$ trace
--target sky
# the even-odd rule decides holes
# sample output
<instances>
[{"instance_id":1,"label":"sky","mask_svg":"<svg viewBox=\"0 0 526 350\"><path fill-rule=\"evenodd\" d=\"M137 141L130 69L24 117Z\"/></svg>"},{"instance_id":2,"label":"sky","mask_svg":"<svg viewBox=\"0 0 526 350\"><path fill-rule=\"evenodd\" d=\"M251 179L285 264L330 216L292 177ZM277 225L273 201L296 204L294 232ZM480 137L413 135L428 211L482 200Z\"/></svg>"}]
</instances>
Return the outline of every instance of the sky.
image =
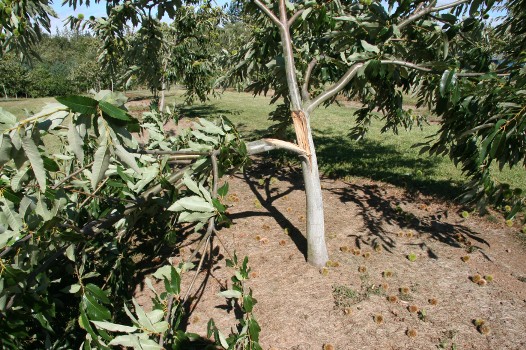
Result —
<instances>
[{"instance_id":1,"label":"sky","mask_svg":"<svg viewBox=\"0 0 526 350\"><path fill-rule=\"evenodd\" d=\"M89 7L83 6L79 6L74 12L73 8L66 5L62 6L62 0L53 0L53 8L57 14L59 18L51 18L51 28L52 34L56 34L56 29L58 28L62 30L63 26L63 21L70 15L75 15L82 14L86 17L92 16L99 17L106 15L105 5L106 1L102 1L96 5L93 0L91 1L93 2ZM455 0L438 0L437 5L441 5L453 2ZM221 6L229 2L231 0L215 0L217 5ZM502 15L502 13L496 14L498 13L490 12L490 16L494 17L498 15Z\"/></svg>"},{"instance_id":2,"label":"sky","mask_svg":"<svg viewBox=\"0 0 526 350\"><path fill-rule=\"evenodd\" d=\"M77 6L77 9L75 10L67 5L62 6L62 0L53 0L53 4L52 6L59 18L51 18L51 28L52 34L56 34L56 30L58 27L61 31L63 27L63 22L68 16L72 15L77 16L78 14L82 14L86 17L92 16L99 17L106 16L106 9L105 7L106 1L102 1L97 4L92 0L92 4L88 7L84 6ZM214 0L220 6L221 6L230 1L228 0Z\"/></svg>"}]
</instances>

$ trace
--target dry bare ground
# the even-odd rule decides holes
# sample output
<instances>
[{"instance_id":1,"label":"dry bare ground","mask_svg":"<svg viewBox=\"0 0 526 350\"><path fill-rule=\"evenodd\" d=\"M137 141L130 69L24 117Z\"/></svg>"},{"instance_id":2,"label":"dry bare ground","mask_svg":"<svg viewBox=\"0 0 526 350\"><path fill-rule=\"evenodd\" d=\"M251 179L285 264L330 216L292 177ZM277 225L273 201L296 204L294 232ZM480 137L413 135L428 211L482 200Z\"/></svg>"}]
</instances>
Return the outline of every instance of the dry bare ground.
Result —
<instances>
[{"instance_id":1,"label":"dry bare ground","mask_svg":"<svg viewBox=\"0 0 526 350\"><path fill-rule=\"evenodd\" d=\"M206 336L206 322L213 317L223 333L228 334L235 325L234 310L217 293L229 286L232 270L225 267L225 258L235 250L239 256L249 256L252 275L249 285L258 301L254 311L262 329L260 341L264 349L301 350L330 348L343 349L526 349L526 269L525 244L517 237L518 228L508 228L502 219L497 224L478 217L463 218L458 207L381 183L362 180L346 182L323 179L327 240L331 261L328 268L320 270L305 263L305 201L300 174L294 170L277 169L257 161L243 173L229 177L230 191L225 200L234 223L230 228L220 229L219 238L214 239L207 268L201 272L191 306L187 330ZM180 261L191 252L188 246L174 261ZM145 289L138 287L137 296L146 301ZM481 328L473 324L476 318L485 321ZM192 276L191 271L183 279L188 283Z\"/></svg>"}]
</instances>

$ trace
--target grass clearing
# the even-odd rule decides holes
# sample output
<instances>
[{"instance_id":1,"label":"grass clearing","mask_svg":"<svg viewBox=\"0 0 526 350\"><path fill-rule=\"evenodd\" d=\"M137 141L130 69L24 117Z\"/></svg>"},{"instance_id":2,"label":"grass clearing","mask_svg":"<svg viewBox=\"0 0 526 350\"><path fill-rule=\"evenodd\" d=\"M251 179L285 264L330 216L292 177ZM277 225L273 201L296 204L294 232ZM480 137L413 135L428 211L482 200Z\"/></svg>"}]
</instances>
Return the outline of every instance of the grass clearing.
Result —
<instances>
[{"instance_id":1,"label":"grass clearing","mask_svg":"<svg viewBox=\"0 0 526 350\"><path fill-rule=\"evenodd\" d=\"M467 181L460 171L447 157L432 157L427 154L419 155L419 148L411 148L414 144L423 142L438 131L439 125L433 124L407 131L402 129L397 135L390 132L381 133L382 122L377 120L373 122L365 139L356 142L347 136L354 122L354 107L332 105L327 108L318 108L312 116L312 124L321 172L326 176L351 181L356 177L382 181L398 186L451 200L461 193L461 187ZM197 103L191 106L181 106L182 117L212 117L222 114L232 120L246 138L253 139L267 135L272 122L268 120L269 113L274 110L275 105L269 105L270 97L258 96L254 97L249 94L226 91L220 97L204 103ZM526 191L526 173L521 167L494 172L499 181L510 183L511 187L519 187ZM169 98L169 103L178 103L182 101L181 92Z\"/></svg>"},{"instance_id":2,"label":"grass clearing","mask_svg":"<svg viewBox=\"0 0 526 350\"><path fill-rule=\"evenodd\" d=\"M52 103L57 101L51 97L46 97L44 98L27 98L0 100L0 107L15 115L20 119L25 118L29 112L30 114L35 113L39 111L44 107L46 103Z\"/></svg>"}]
</instances>

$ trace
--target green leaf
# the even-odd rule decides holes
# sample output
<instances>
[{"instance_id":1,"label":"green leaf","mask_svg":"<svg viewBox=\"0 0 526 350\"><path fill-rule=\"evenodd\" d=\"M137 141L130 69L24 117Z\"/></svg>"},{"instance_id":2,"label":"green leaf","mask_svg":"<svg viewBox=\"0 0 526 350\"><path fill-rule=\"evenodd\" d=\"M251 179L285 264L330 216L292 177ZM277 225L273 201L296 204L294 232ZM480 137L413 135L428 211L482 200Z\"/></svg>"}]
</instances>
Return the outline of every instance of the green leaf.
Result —
<instances>
[{"instance_id":1,"label":"green leaf","mask_svg":"<svg viewBox=\"0 0 526 350\"><path fill-rule=\"evenodd\" d=\"M138 321L133 315L128 308L125 302L124 304L124 308L125 312L130 319L131 319L133 323L138 325L139 323Z\"/></svg>"},{"instance_id":2,"label":"green leaf","mask_svg":"<svg viewBox=\"0 0 526 350\"><path fill-rule=\"evenodd\" d=\"M69 96L65 97L57 97L56 100L71 109L73 112L87 115L91 115L96 114L97 110L97 105L100 103L94 99L88 97L80 96Z\"/></svg>"},{"instance_id":3,"label":"green leaf","mask_svg":"<svg viewBox=\"0 0 526 350\"><path fill-rule=\"evenodd\" d=\"M18 130L14 130L10 132L10 134L11 142L14 147L16 150L20 150L22 147L22 142L20 133Z\"/></svg>"},{"instance_id":4,"label":"green leaf","mask_svg":"<svg viewBox=\"0 0 526 350\"><path fill-rule=\"evenodd\" d=\"M225 212L227 207L221 203L218 199L213 199L212 202L214 206L219 213L223 213Z\"/></svg>"},{"instance_id":5,"label":"green leaf","mask_svg":"<svg viewBox=\"0 0 526 350\"><path fill-rule=\"evenodd\" d=\"M102 321L107 320L111 318L111 314L109 310L105 307L98 303L92 296L88 294L84 294L83 299L84 304L86 308L87 313L90 317L90 318L95 320Z\"/></svg>"},{"instance_id":6,"label":"green leaf","mask_svg":"<svg viewBox=\"0 0 526 350\"><path fill-rule=\"evenodd\" d=\"M9 137L4 137L5 135L4 134L0 134L0 166L1 166L8 162L12 159L11 156L12 145Z\"/></svg>"},{"instance_id":7,"label":"green leaf","mask_svg":"<svg viewBox=\"0 0 526 350\"><path fill-rule=\"evenodd\" d=\"M343 16L335 17L332 19L339 21L346 21L355 22L357 21L356 17L349 15L347 16Z\"/></svg>"},{"instance_id":8,"label":"green leaf","mask_svg":"<svg viewBox=\"0 0 526 350\"><path fill-rule=\"evenodd\" d=\"M72 285L71 285L62 289L61 291L65 293L69 293L74 294L78 292L81 288L82 287L78 284L74 284Z\"/></svg>"},{"instance_id":9,"label":"green leaf","mask_svg":"<svg viewBox=\"0 0 526 350\"><path fill-rule=\"evenodd\" d=\"M205 144L198 143L193 141L188 141L188 145L190 149L190 150L198 152L208 152L212 150L213 149L213 145Z\"/></svg>"},{"instance_id":10,"label":"green leaf","mask_svg":"<svg viewBox=\"0 0 526 350\"><path fill-rule=\"evenodd\" d=\"M97 335L91 326L91 325L84 309L81 308L80 312L80 316L78 321L81 328L85 330L91 335L93 339L98 339Z\"/></svg>"},{"instance_id":11,"label":"green leaf","mask_svg":"<svg viewBox=\"0 0 526 350\"><path fill-rule=\"evenodd\" d=\"M305 9L303 13L301 14L302 20L305 20L312 10L312 7L308 7L310 8Z\"/></svg>"},{"instance_id":12,"label":"green leaf","mask_svg":"<svg viewBox=\"0 0 526 350\"><path fill-rule=\"evenodd\" d=\"M83 164L84 162L84 152L83 148L84 142L72 120L71 121L68 128L67 136L69 147L80 163Z\"/></svg>"},{"instance_id":13,"label":"green leaf","mask_svg":"<svg viewBox=\"0 0 526 350\"><path fill-rule=\"evenodd\" d=\"M164 333L170 327L169 323L165 321L161 321L162 322L155 323L153 326L156 334L157 333Z\"/></svg>"},{"instance_id":14,"label":"green leaf","mask_svg":"<svg viewBox=\"0 0 526 350\"><path fill-rule=\"evenodd\" d=\"M229 345L224 335L218 330L217 331L217 336L218 334L219 341L221 345L224 349L229 349Z\"/></svg>"},{"instance_id":15,"label":"green leaf","mask_svg":"<svg viewBox=\"0 0 526 350\"><path fill-rule=\"evenodd\" d=\"M103 302L104 303L109 304L110 302L109 298L107 297L107 293L97 286L93 284L89 283L85 287L87 291L88 291L99 300Z\"/></svg>"},{"instance_id":16,"label":"green leaf","mask_svg":"<svg viewBox=\"0 0 526 350\"><path fill-rule=\"evenodd\" d=\"M13 191L17 192L21 190L22 184L23 181L27 180L27 173L29 170L28 163L27 160L24 164L11 179L11 187Z\"/></svg>"},{"instance_id":17,"label":"green leaf","mask_svg":"<svg viewBox=\"0 0 526 350\"><path fill-rule=\"evenodd\" d=\"M17 119L16 116L7 111L0 107L0 131L1 131L12 128L17 123Z\"/></svg>"},{"instance_id":18,"label":"green leaf","mask_svg":"<svg viewBox=\"0 0 526 350\"><path fill-rule=\"evenodd\" d=\"M369 52L379 53L379 49L377 46L369 44L367 41L363 40L360 40L361 44L364 49L365 50Z\"/></svg>"},{"instance_id":19,"label":"green leaf","mask_svg":"<svg viewBox=\"0 0 526 350\"><path fill-rule=\"evenodd\" d=\"M197 196L190 196L188 197L184 197L180 199L170 206L167 210L172 211L179 211L188 210L202 212L214 212L214 206L201 197Z\"/></svg>"},{"instance_id":20,"label":"green leaf","mask_svg":"<svg viewBox=\"0 0 526 350\"><path fill-rule=\"evenodd\" d=\"M258 323L254 318L250 318L248 321L249 334L252 341L254 342L258 342L259 340L259 334L261 330L261 329Z\"/></svg>"},{"instance_id":21,"label":"green leaf","mask_svg":"<svg viewBox=\"0 0 526 350\"><path fill-rule=\"evenodd\" d=\"M108 168L110 159L110 154L107 143L101 143L94 156L94 163L92 167L92 173L91 184L93 189L97 189L96 188L98 184L104 177L105 173Z\"/></svg>"},{"instance_id":22,"label":"green leaf","mask_svg":"<svg viewBox=\"0 0 526 350\"><path fill-rule=\"evenodd\" d=\"M125 164L136 172L141 174L141 170L138 166L134 156L125 149L120 145L116 144L114 147L115 154L119 159L121 162Z\"/></svg>"},{"instance_id":23,"label":"green leaf","mask_svg":"<svg viewBox=\"0 0 526 350\"><path fill-rule=\"evenodd\" d=\"M441 78L439 86L439 87L440 94L443 98L449 90L451 84L454 80L455 75L455 71L454 69L450 71L449 70L445 70Z\"/></svg>"},{"instance_id":24,"label":"green leaf","mask_svg":"<svg viewBox=\"0 0 526 350\"><path fill-rule=\"evenodd\" d=\"M122 325L103 321L90 321L98 328L99 328L113 332L133 333L134 332L138 329L137 327L129 326Z\"/></svg>"},{"instance_id":25,"label":"green leaf","mask_svg":"<svg viewBox=\"0 0 526 350\"><path fill-rule=\"evenodd\" d=\"M208 203L212 203L212 198L210 193L207 188L206 188L201 184L198 185L201 193L203 197Z\"/></svg>"},{"instance_id":26,"label":"green leaf","mask_svg":"<svg viewBox=\"0 0 526 350\"><path fill-rule=\"evenodd\" d=\"M218 140L215 138L209 136L198 130L193 130L191 133L193 136L199 140L216 145L218 144Z\"/></svg>"},{"instance_id":27,"label":"green leaf","mask_svg":"<svg viewBox=\"0 0 526 350\"><path fill-rule=\"evenodd\" d=\"M123 110L115 106L110 103L104 101L100 101L99 104L100 109L108 116L114 119L125 121L132 121L132 118Z\"/></svg>"},{"instance_id":28,"label":"green leaf","mask_svg":"<svg viewBox=\"0 0 526 350\"><path fill-rule=\"evenodd\" d=\"M196 128L206 132L207 133L212 134L225 135L224 131L218 126L215 124L205 119L201 118L198 119L198 120L202 127L198 126L197 124Z\"/></svg>"},{"instance_id":29,"label":"green leaf","mask_svg":"<svg viewBox=\"0 0 526 350\"><path fill-rule=\"evenodd\" d=\"M30 135L26 135L26 136L22 138L22 147L25 153L29 160L37 181L40 187L40 192L45 192L46 188L47 179L46 178L46 172L44 167L44 163L37 146L34 141Z\"/></svg>"},{"instance_id":30,"label":"green leaf","mask_svg":"<svg viewBox=\"0 0 526 350\"><path fill-rule=\"evenodd\" d=\"M183 178L183 184L190 190L196 194L201 194L200 189L199 191L198 185L186 172Z\"/></svg>"},{"instance_id":31,"label":"green leaf","mask_svg":"<svg viewBox=\"0 0 526 350\"><path fill-rule=\"evenodd\" d=\"M506 132L497 133L491 145L491 148L489 153L491 158L496 158L501 152L504 148L504 146L506 142Z\"/></svg>"},{"instance_id":32,"label":"green leaf","mask_svg":"<svg viewBox=\"0 0 526 350\"><path fill-rule=\"evenodd\" d=\"M154 325L159 322L164 318L164 313L162 310L158 309L155 309L148 313L147 312L147 316Z\"/></svg>"},{"instance_id":33,"label":"green leaf","mask_svg":"<svg viewBox=\"0 0 526 350\"><path fill-rule=\"evenodd\" d=\"M60 168L56 161L46 156L42 156L43 161L44 163L44 167L47 171L52 172L56 172L60 170Z\"/></svg>"},{"instance_id":34,"label":"green leaf","mask_svg":"<svg viewBox=\"0 0 526 350\"><path fill-rule=\"evenodd\" d=\"M170 286L173 294L179 295L180 291L181 278L180 276L176 269L172 266L171 265L170 278Z\"/></svg>"},{"instance_id":35,"label":"green leaf","mask_svg":"<svg viewBox=\"0 0 526 350\"><path fill-rule=\"evenodd\" d=\"M41 112L32 116L35 118L40 114L47 115L47 118L38 123L38 129L44 131L49 132L49 130L54 130L61 125L66 117L70 115L70 111L60 110L56 108L44 108ZM57 111L50 115L48 115L50 109L57 109ZM63 108L63 106L59 104L54 104L59 106L59 108ZM42 113L46 110L46 114Z\"/></svg>"},{"instance_id":36,"label":"green leaf","mask_svg":"<svg viewBox=\"0 0 526 350\"><path fill-rule=\"evenodd\" d=\"M165 265L156 270L152 275L154 277L160 280L165 278L170 279L171 277L171 270L172 266L170 265Z\"/></svg>"},{"instance_id":37,"label":"green leaf","mask_svg":"<svg viewBox=\"0 0 526 350\"><path fill-rule=\"evenodd\" d=\"M252 312L253 308L253 307L257 302L256 298L255 300L251 295L244 295L243 298L243 308L245 312Z\"/></svg>"},{"instance_id":38,"label":"green leaf","mask_svg":"<svg viewBox=\"0 0 526 350\"><path fill-rule=\"evenodd\" d=\"M226 182L218 189L217 194L221 197L225 197L227 194L229 189L229 185L228 182Z\"/></svg>"},{"instance_id":39,"label":"green leaf","mask_svg":"<svg viewBox=\"0 0 526 350\"><path fill-rule=\"evenodd\" d=\"M457 17L454 15L450 13L442 13L438 16L443 20L450 23L450 24L454 24L457 21Z\"/></svg>"},{"instance_id":40,"label":"green leaf","mask_svg":"<svg viewBox=\"0 0 526 350\"><path fill-rule=\"evenodd\" d=\"M209 212L205 213L201 212L181 212L179 216L178 221L179 223L186 222L204 222L208 220L210 218L214 216L214 213Z\"/></svg>"},{"instance_id":41,"label":"green leaf","mask_svg":"<svg viewBox=\"0 0 526 350\"><path fill-rule=\"evenodd\" d=\"M114 338L109 344L114 346L118 345L126 347L133 347L134 350L161 350L165 349L154 341L150 339L148 339L146 335L129 334L127 335L120 335Z\"/></svg>"},{"instance_id":42,"label":"green leaf","mask_svg":"<svg viewBox=\"0 0 526 350\"><path fill-rule=\"evenodd\" d=\"M240 298L242 297L242 293L236 290L224 290L226 291L219 292L218 295L227 298Z\"/></svg>"},{"instance_id":43,"label":"green leaf","mask_svg":"<svg viewBox=\"0 0 526 350\"><path fill-rule=\"evenodd\" d=\"M70 261L75 262L75 245L71 244L66 249L66 256Z\"/></svg>"},{"instance_id":44,"label":"green leaf","mask_svg":"<svg viewBox=\"0 0 526 350\"><path fill-rule=\"evenodd\" d=\"M12 189L8 187L4 187L1 191L5 199L15 204L17 204L21 202L21 200L20 196L24 196L23 195L15 193Z\"/></svg>"},{"instance_id":45,"label":"green leaf","mask_svg":"<svg viewBox=\"0 0 526 350\"><path fill-rule=\"evenodd\" d=\"M149 331L153 332L155 331L152 323L145 312L139 305L135 299L136 298L132 298L132 302L135 308L135 313L137 314L137 318L139 325Z\"/></svg>"},{"instance_id":46,"label":"green leaf","mask_svg":"<svg viewBox=\"0 0 526 350\"><path fill-rule=\"evenodd\" d=\"M478 160L478 164L482 164L487 155L488 147L495 137L495 136L499 131L501 126L505 124L507 120L503 119L501 119L496 122L494 129L484 140L481 144L479 154Z\"/></svg>"},{"instance_id":47,"label":"green leaf","mask_svg":"<svg viewBox=\"0 0 526 350\"><path fill-rule=\"evenodd\" d=\"M101 90L93 97L98 101L104 101L110 103L119 107L124 105L127 102L128 98L121 92L113 92L110 90Z\"/></svg>"},{"instance_id":48,"label":"green leaf","mask_svg":"<svg viewBox=\"0 0 526 350\"><path fill-rule=\"evenodd\" d=\"M480 5L482 4L482 0L473 0L471 3L471 5L469 11L470 16L474 16L479 10Z\"/></svg>"},{"instance_id":49,"label":"green leaf","mask_svg":"<svg viewBox=\"0 0 526 350\"><path fill-rule=\"evenodd\" d=\"M3 205L2 207L2 211L6 217L7 223L12 230L18 232L22 226L22 220L18 215L17 213L12 210L12 205L10 205L3 200L2 201Z\"/></svg>"}]
</instances>

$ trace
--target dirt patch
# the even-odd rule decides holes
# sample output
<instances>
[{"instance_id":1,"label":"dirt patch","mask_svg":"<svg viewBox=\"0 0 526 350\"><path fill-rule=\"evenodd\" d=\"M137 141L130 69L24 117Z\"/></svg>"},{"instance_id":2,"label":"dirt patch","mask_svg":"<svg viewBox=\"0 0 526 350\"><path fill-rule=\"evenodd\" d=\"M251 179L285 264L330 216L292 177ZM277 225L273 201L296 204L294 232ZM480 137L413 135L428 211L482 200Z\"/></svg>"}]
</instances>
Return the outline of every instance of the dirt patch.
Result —
<instances>
[{"instance_id":1,"label":"dirt patch","mask_svg":"<svg viewBox=\"0 0 526 350\"><path fill-rule=\"evenodd\" d=\"M324 344L331 344L337 349L526 349L526 285L522 277L526 276L525 248L514 233L517 229L506 227L504 223L492 223L483 218L461 218L458 207L429 198L408 193L391 185L364 180L349 182L322 180L326 219L327 243L332 264L326 274L305 263L305 201L300 173L255 162L245 173L230 177L229 211L234 223L230 228L220 230L219 237L224 245L215 238L212 251L213 263L200 274L201 280L193 302L187 330L206 336L206 322L212 317L226 335L234 325L234 312L217 293L230 285L231 270L225 267L224 259L235 250L239 256L248 256L253 272L249 285L258 301L254 312L262 328L260 341L264 349L322 349ZM476 319L483 319L490 333L482 334L472 322ZM473 281L475 274L485 278L485 286ZM192 272L184 280L191 280Z\"/></svg>"}]
</instances>

